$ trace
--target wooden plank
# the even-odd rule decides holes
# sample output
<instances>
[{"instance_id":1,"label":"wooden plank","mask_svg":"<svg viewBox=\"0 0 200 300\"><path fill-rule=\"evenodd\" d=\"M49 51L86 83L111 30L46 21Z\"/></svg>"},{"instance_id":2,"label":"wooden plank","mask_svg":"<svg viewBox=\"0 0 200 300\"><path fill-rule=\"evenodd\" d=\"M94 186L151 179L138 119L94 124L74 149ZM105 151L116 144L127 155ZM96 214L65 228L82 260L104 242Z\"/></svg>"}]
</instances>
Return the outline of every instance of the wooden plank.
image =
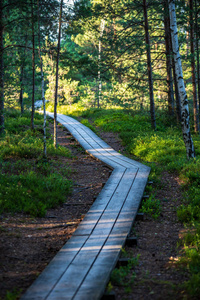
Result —
<instances>
[{"instance_id":1,"label":"wooden plank","mask_svg":"<svg viewBox=\"0 0 200 300\"><path fill-rule=\"evenodd\" d=\"M111 148L89 129L72 118L58 114L58 121L64 125L87 151L114 169L109 179L84 219L79 226L68 243L60 251L45 270L28 290L22 298L22 300L34 300L38 299L59 300L74 299L78 300L93 299L100 299L108 282L110 274L118 259L122 247L130 230L138 210L139 206L147 180L149 174L150 168L123 156ZM53 118L53 114L48 114Z\"/></svg>"},{"instance_id":2,"label":"wooden plank","mask_svg":"<svg viewBox=\"0 0 200 300\"><path fill-rule=\"evenodd\" d=\"M112 173L100 194L98 196L94 203L85 217L75 232L74 235L87 235L91 234L91 233L96 225L96 224L109 202L121 180L122 174L124 173L124 169L115 169Z\"/></svg>"},{"instance_id":3,"label":"wooden plank","mask_svg":"<svg viewBox=\"0 0 200 300\"><path fill-rule=\"evenodd\" d=\"M103 247L107 240L107 238L113 230L113 227L119 214L120 209L123 205L122 199L124 199L130 189L130 184L132 181L133 170L126 170L122 179L117 189L108 205L104 211L102 215L96 224L95 227L90 236L80 251L58 283L48 298L49 299L55 299L55 295L59 293L60 300L65 298L67 289L67 297L73 297L78 287L82 283L84 278L87 274L101 252ZM120 237L124 242L126 237L122 237L124 233L120 234ZM117 251L120 251L122 245L120 244ZM118 196L119 191L122 198Z\"/></svg>"},{"instance_id":4,"label":"wooden plank","mask_svg":"<svg viewBox=\"0 0 200 300\"><path fill-rule=\"evenodd\" d=\"M75 126L73 128L69 128L73 135L77 136L77 139L79 134L81 138L80 142L86 150L87 147L88 152L97 157L101 160L105 159L104 156L106 156L106 158L110 158L111 161L117 162L121 165L125 167L129 168L132 166L145 166L141 164L125 157L116 151L112 149L109 145L104 142L93 132L88 128L82 124L77 124L77 122L74 122ZM89 144L86 146L87 142ZM74 131L77 130L77 132Z\"/></svg>"},{"instance_id":5,"label":"wooden plank","mask_svg":"<svg viewBox=\"0 0 200 300\"><path fill-rule=\"evenodd\" d=\"M139 188L145 189L146 181L143 174L138 174L138 179L137 176L128 195L121 211L117 220L116 221L112 231L109 236L105 244L88 274L77 293L74 299L80 300L89 297L92 299L100 299L105 289L110 277L110 275L119 257L121 249L125 243L128 234L131 228L136 214L138 209L138 200L142 198L142 194L131 193ZM133 195L135 196L133 200Z\"/></svg>"},{"instance_id":6,"label":"wooden plank","mask_svg":"<svg viewBox=\"0 0 200 300\"><path fill-rule=\"evenodd\" d=\"M37 279L29 288L26 292L21 298L21 300L36 300L45 299L56 284L60 279L68 267L79 252L82 247L86 241L88 237L86 236L82 236L80 237L72 237L62 248L53 259L50 263L40 275Z\"/></svg>"}]
</instances>

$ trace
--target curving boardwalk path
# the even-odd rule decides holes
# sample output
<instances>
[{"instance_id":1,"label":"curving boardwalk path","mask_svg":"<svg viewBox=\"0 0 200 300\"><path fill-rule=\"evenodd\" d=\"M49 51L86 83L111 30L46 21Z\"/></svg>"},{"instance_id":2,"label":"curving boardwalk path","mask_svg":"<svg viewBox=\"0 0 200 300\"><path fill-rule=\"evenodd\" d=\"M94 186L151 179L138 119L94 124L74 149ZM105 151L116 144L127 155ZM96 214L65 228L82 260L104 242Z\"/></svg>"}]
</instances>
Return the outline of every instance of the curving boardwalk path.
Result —
<instances>
[{"instance_id":1,"label":"curving boardwalk path","mask_svg":"<svg viewBox=\"0 0 200 300\"><path fill-rule=\"evenodd\" d=\"M90 300L101 299L110 277L110 275L118 260L122 248L130 231L138 210L148 178L150 168L142 164L123 156L111 148L88 128L72 118L58 114L58 122L63 124L88 153L92 155L111 167L113 171L110 177L104 187L87 214L71 238L58 253L42 273L21 298L23 300L38 300L42 299L55 300L69 299L84 300ZM47 114L53 118L53 114L49 113Z\"/></svg>"}]
</instances>

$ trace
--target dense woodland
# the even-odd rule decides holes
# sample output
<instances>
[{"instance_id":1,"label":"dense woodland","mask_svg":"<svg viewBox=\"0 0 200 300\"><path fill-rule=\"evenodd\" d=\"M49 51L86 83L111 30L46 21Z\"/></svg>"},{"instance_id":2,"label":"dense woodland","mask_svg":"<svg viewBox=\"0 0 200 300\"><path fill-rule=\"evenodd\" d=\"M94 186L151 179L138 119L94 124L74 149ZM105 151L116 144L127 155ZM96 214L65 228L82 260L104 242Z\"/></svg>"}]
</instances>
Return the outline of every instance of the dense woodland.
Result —
<instances>
[{"instance_id":1,"label":"dense woodland","mask_svg":"<svg viewBox=\"0 0 200 300\"><path fill-rule=\"evenodd\" d=\"M57 145L56 136L56 117L57 111L91 118L96 126L109 130L119 132L129 154L150 165L152 169L152 177L158 176L158 170L165 168L182 176L185 199L178 211L179 220L190 225L193 229L185 242L189 247L185 250L186 264L191 273L191 280L187 286L192 296L196 296L200 291L200 211L199 206L200 162L199 117L200 95L200 0L148 0L78 0L74 1L52 0L0 0L0 130L2 151L0 158L2 170L5 166L3 161L12 155L18 157L26 150L7 150L12 140L9 132L16 133L14 129L29 112L28 122L31 130L27 132L26 148L32 142L30 138L42 116L36 116L34 103L38 100L43 100L44 114L44 156L54 152L52 145L46 150L46 123L45 110L54 111L55 118L54 127L54 145ZM11 113L10 109L19 109L17 114ZM10 121L9 117L15 117L17 122ZM84 120L85 124L90 126L91 122ZM26 152L25 157L31 153L30 149ZM43 147L42 139L39 146ZM62 185L60 176L58 182ZM30 213L32 207L26 211Z\"/></svg>"},{"instance_id":2,"label":"dense woodland","mask_svg":"<svg viewBox=\"0 0 200 300\"><path fill-rule=\"evenodd\" d=\"M195 133L199 131L199 114L198 109L200 98L199 49L199 1L176 1L176 8L173 1L142 1L90 1L86 0L76 1L22 1L16 2L12 1L1 1L0 29L1 35L1 66L1 109L0 117L1 132L4 127L3 107L20 105L22 114L32 99L32 128L34 115L34 102L44 95L46 100L60 104L71 105L77 102L88 107L103 107L111 105L119 105L125 108L138 108L150 111L152 128L156 129L156 110L161 109L167 109L169 115L176 115L179 123L182 116L189 125L188 117L183 112L183 106L188 104L181 100L182 92L178 90L180 76L176 77L176 65L175 48L179 48L185 85L190 108ZM172 39L174 26L171 13L171 28L169 9L173 12L175 7L178 43L172 50L173 43ZM188 157L195 155L188 153ZM43 79L43 90L41 88Z\"/></svg>"}]
</instances>

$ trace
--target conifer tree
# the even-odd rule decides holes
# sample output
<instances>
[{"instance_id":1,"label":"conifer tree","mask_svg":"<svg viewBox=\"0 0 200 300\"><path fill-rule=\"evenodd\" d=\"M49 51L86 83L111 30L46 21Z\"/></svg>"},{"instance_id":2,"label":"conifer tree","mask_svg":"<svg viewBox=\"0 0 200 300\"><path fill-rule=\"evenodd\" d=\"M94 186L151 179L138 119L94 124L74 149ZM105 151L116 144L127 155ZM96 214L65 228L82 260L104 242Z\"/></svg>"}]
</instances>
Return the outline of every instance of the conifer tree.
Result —
<instances>
[{"instance_id":1,"label":"conifer tree","mask_svg":"<svg viewBox=\"0 0 200 300\"><path fill-rule=\"evenodd\" d=\"M58 78L59 66L60 48L61 32L62 16L63 4L63 0L61 0L60 5L59 23L58 39L57 50L56 67L56 77L55 92L54 109L54 147L57 148L57 104L58 86Z\"/></svg>"},{"instance_id":2,"label":"conifer tree","mask_svg":"<svg viewBox=\"0 0 200 300\"><path fill-rule=\"evenodd\" d=\"M3 2L4 1L0 0L0 133L1 135L4 131L4 73L3 54Z\"/></svg>"},{"instance_id":3,"label":"conifer tree","mask_svg":"<svg viewBox=\"0 0 200 300\"><path fill-rule=\"evenodd\" d=\"M150 106L151 120L151 124L153 129L156 129L155 110L154 104L153 85L152 69L151 62L150 42L149 35L148 21L147 10L147 5L146 0L143 0L144 17L145 25L145 35L146 47L147 55L148 73L149 84L150 102Z\"/></svg>"}]
</instances>

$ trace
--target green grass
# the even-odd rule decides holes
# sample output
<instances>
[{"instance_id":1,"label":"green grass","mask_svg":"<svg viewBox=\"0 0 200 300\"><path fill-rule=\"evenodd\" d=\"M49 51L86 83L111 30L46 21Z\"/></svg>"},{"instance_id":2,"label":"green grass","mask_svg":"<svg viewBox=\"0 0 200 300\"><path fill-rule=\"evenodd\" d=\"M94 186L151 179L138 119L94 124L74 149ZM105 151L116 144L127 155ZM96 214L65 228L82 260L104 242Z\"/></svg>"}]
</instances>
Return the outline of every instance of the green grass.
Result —
<instances>
[{"instance_id":1,"label":"green grass","mask_svg":"<svg viewBox=\"0 0 200 300\"><path fill-rule=\"evenodd\" d=\"M6 110L5 117L5 127L6 131L5 135L0 138L0 165L1 169L0 178L0 214L7 213L23 212L35 216L41 217L45 215L47 209L54 207L65 201L67 196L70 192L72 184L69 179L70 175L70 169L66 166L58 166L58 162L53 158L62 157L71 157L69 150L60 146L55 150L52 139L48 133L47 139L47 149L48 159L43 159L43 136L42 131L43 117L39 114L35 114L35 118L34 122L36 129L33 131L30 130L30 112L25 112L22 117L19 111L13 109L11 110Z\"/></svg>"},{"instance_id":2,"label":"green grass","mask_svg":"<svg viewBox=\"0 0 200 300\"><path fill-rule=\"evenodd\" d=\"M168 116L167 111L157 111L157 132L151 129L150 116L148 112L140 111L124 110L120 107L109 109L92 109L88 110L79 106L70 108L69 114L75 117L81 117L91 121L97 126L106 131L117 132L122 140L128 155L133 158L146 164L153 169L150 176L159 187L159 177L162 171L175 172L183 182L182 187L184 196L182 205L177 209L177 213L179 220L187 226L192 226L195 230L190 239L186 248L183 256L187 262L188 268L191 274L190 280L185 283L185 287L189 293L193 296L199 295L200 279L200 258L199 240L199 233L198 229L200 225L200 136L193 133L193 138L196 154L196 158L192 160L187 160L185 147L182 136L181 128L177 124L175 118ZM156 196L150 195L150 199L143 204L143 210L153 215L157 218L160 213L160 204ZM66 113L67 109L60 107L58 111Z\"/></svg>"}]
</instances>

